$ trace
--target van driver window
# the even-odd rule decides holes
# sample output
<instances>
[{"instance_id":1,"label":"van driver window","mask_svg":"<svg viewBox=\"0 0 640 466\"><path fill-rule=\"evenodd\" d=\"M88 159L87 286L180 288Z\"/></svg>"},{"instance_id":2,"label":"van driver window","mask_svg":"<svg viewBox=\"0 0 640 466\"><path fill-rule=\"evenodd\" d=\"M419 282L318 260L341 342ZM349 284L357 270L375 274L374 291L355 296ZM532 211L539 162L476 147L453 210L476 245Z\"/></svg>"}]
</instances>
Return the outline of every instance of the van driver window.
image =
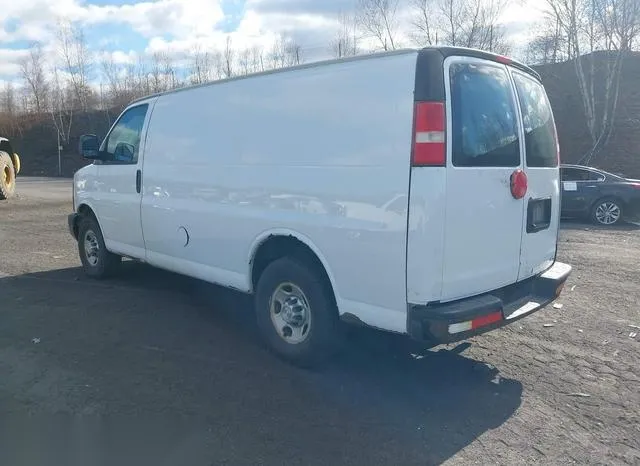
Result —
<instances>
[{"instance_id":1,"label":"van driver window","mask_svg":"<svg viewBox=\"0 0 640 466\"><path fill-rule=\"evenodd\" d=\"M131 108L124 113L113 128L107 139L103 145L103 150L105 154L105 160L108 162L137 164L141 133L147 111L149 105L145 104Z\"/></svg>"}]
</instances>

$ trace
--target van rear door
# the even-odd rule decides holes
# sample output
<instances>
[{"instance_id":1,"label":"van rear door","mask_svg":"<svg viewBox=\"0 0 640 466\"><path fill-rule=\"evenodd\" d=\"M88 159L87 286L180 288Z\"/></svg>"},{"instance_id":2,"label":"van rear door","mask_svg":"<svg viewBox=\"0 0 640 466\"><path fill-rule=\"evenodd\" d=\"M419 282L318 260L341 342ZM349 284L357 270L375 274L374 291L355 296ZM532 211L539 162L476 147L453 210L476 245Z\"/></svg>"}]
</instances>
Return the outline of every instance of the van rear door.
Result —
<instances>
[{"instance_id":1,"label":"van rear door","mask_svg":"<svg viewBox=\"0 0 640 466\"><path fill-rule=\"evenodd\" d=\"M447 103L447 149L443 265L441 301L447 301L479 294L511 284L518 280L521 268L520 259L525 217L524 180L524 151L517 99L510 72L506 65L483 59L453 56L446 59L444 68ZM544 241L530 241L531 255L537 257ZM541 193L549 191L548 185Z\"/></svg>"},{"instance_id":2,"label":"van rear door","mask_svg":"<svg viewBox=\"0 0 640 466\"><path fill-rule=\"evenodd\" d=\"M550 104L546 93L541 83L534 77L513 69L512 74L517 93L523 129L523 138L525 150L525 171L528 182L526 198L524 222L522 229L522 242L518 280L524 280L545 270L552 265L555 259L560 215L560 191L559 156L556 129Z\"/></svg>"}]
</instances>

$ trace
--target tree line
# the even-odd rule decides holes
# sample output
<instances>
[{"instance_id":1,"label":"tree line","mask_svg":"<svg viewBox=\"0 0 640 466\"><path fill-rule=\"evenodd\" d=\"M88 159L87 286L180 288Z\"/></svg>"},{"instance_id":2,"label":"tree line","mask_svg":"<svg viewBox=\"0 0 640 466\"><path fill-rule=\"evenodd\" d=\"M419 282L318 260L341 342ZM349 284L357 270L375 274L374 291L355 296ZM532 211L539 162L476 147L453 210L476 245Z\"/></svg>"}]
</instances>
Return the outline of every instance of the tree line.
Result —
<instances>
[{"instance_id":1,"label":"tree line","mask_svg":"<svg viewBox=\"0 0 640 466\"><path fill-rule=\"evenodd\" d=\"M197 45L186 54L159 52L139 56L135 62L116 61L113 54L91 50L81 26L69 21L57 23L54 56L46 55L42 44L34 43L20 62L19 82L8 82L0 92L0 132L12 136L19 135L24 126L47 120L52 123L62 144L69 141L75 119L88 112L105 111L111 120L128 102L137 97L195 84L305 63L305 48L289 37L280 36L268 47L237 48L229 37L223 47L215 49ZM625 60L638 44L640 29L640 2L636 0L541 0L546 12L540 23L533 26L535 32L522 57L528 64L546 64L573 61L592 148L583 158L584 163L590 163L608 142L619 101L620 79ZM505 27L498 22L508 6L521 0L355 0L354 10L341 14L335 37L323 49L336 58L353 56L377 50L391 50L409 46L449 45L476 48L502 54L513 53ZM595 58L598 51L607 52L604 70L600 69Z\"/></svg>"}]
</instances>

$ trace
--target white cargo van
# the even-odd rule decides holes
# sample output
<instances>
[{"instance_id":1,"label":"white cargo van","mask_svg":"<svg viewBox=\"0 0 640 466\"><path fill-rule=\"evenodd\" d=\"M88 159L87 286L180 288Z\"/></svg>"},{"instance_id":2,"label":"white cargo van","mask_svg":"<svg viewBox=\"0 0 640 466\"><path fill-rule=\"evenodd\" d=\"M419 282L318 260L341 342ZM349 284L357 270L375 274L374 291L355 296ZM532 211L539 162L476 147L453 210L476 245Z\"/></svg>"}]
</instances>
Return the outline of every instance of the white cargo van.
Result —
<instances>
[{"instance_id":1,"label":"white cargo van","mask_svg":"<svg viewBox=\"0 0 640 466\"><path fill-rule=\"evenodd\" d=\"M336 346L344 321L400 333L433 345L460 340L505 325L544 307L559 295L572 267L556 261L560 206L558 146L552 112L539 76L526 66L490 53L460 48L427 48L369 55L266 72L158 94L133 102L120 116L100 145L96 135L82 136L79 150L94 163L79 170L74 176L74 212L68 219L85 271L90 277L103 278L115 272L122 256L254 295L258 325L267 342L279 355L298 363L313 363L329 355Z\"/></svg>"}]
</instances>

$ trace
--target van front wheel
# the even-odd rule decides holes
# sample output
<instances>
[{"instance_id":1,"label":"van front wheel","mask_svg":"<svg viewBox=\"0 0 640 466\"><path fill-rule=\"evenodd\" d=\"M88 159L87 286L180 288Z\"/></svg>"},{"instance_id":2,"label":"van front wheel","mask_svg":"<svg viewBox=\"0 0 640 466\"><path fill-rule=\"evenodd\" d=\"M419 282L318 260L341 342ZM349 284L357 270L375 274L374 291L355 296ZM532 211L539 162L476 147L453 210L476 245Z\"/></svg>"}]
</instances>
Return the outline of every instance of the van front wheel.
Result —
<instances>
[{"instance_id":1,"label":"van front wheel","mask_svg":"<svg viewBox=\"0 0 640 466\"><path fill-rule=\"evenodd\" d=\"M324 362L336 352L342 339L341 327L336 306L326 284L318 273L303 263L291 258L282 258L276 260L267 266L260 277L257 286L255 301L258 326L263 337L268 345L277 355L294 364L305 367L316 366Z\"/></svg>"},{"instance_id":2,"label":"van front wheel","mask_svg":"<svg viewBox=\"0 0 640 466\"><path fill-rule=\"evenodd\" d=\"M78 232L78 250L85 274L91 278L100 279L106 278L115 275L121 262L121 257L110 252L106 248L103 236L97 220L91 215L87 215L80 218Z\"/></svg>"}]
</instances>

